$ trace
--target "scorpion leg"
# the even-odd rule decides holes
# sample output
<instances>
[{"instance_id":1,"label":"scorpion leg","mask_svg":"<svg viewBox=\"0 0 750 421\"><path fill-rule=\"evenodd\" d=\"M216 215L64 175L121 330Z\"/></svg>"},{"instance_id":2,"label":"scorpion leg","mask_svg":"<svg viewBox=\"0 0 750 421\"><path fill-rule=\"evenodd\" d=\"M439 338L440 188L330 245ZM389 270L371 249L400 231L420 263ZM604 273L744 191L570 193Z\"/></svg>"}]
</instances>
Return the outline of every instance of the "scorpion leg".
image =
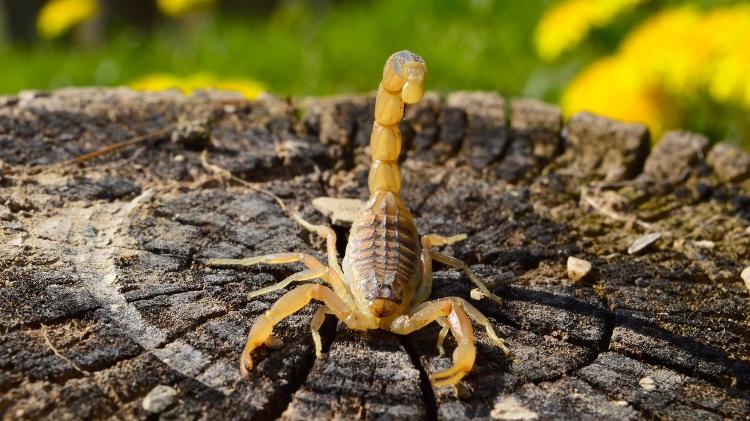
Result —
<instances>
[{"instance_id":1,"label":"scorpion leg","mask_svg":"<svg viewBox=\"0 0 750 421\"><path fill-rule=\"evenodd\" d=\"M421 255L422 277L422 281L417 289L415 302L424 302L430 295L432 288L432 265L431 248L434 246L449 245L463 240L467 238L465 234L461 234L448 237L437 235L425 235L421 237L422 248Z\"/></svg>"},{"instance_id":2,"label":"scorpion leg","mask_svg":"<svg viewBox=\"0 0 750 421\"><path fill-rule=\"evenodd\" d=\"M372 327L365 318L351 310L349 306L329 288L319 284L306 284L297 287L288 292L275 302L271 308L256 319L251 328L241 357L240 370L243 377L248 375L253 366L251 353L268 339L272 332L273 327L288 316L296 312L306 305L313 299L322 301L325 305L337 318L345 323L350 328L363 330Z\"/></svg>"},{"instance_id":3,"label":"scorpion leg","mask_svg":"<svg viewBox=\"0 0 750 421\"><path fill-rule=\"evenodd\" d=\"M225 266L250 266L258 264L281 264L301 262L310 269L316 269L320 267L324 267L316 258L308 254L302 253L279 253L275 254L264 255L240 259L235 259L213 258L207 260L206 265L216 267Z\"/></svg>"},{"instance_id":4,"label":"scorpion leg","mask_svg":"<svg viewBox=\"0 0 750 421\"><path fill-rule=\"evenodd\" d=\"M313 232L326 239L327 247L327 254L328 264L343 280L343 273L339 264L336 246L336 235L333 229L324 225L315 225L305 220L297 214L293 214L293 219L304 228L309 231Z\"/></svg>"},{"instance_id":5,"label":"scorpion leg","mask_svg":"<svg viewBox=\"0 0 750 421\"><path fill-rule=\"evenodd\" d=\"M446 245L450 245L467 239L466 234L459 234L448 237L432 234L422 236L423 248L428 249L433 253L440 255L444 260L437 258L434 259L453 267L464 270L470 278L483 292L486 287L482 281L470 270L466 264L457 259L432 250L430 248ZM501 285L507 285L512 283L513 280L499 283Z\"/></svg>"},{"instance_id":6,"label":"scorpion leg","mask_svg":"<svg viewBox=\"0 0 750 421\"><path fill-rule=\"evenodd\" d=\"M327 314L332 314L330 310L324 305L318 308L313 316L311 323L311 331L315 348L316 356L318 358L320 358L322 354L322 343L319 331L324 321Z\"/></svg>"},{"instance_id":7,"label":"scorpion leg","mask_svg":"<svg viewBox=\"0 0 750 421\"><path fill-rule=\"evenodd\" d=\"M467 301L461 298L457 298L461 303L462 307L470 318L476 323L481 326L484 327L487 334L490 338L502 351L506 356L511 354L510 350L506 346L502 338L498 337L488 318L475 307Z\"/></svg>"},{"instance_id":8,"label":"scorpion leg","mask_svg":"<svg viewBox=\"0 0 750 421\"><path fill-rule=\"evenodd\" d=\"M496 302L500 303L501 301L499 297L492 293L482 280L472 271L466 263L456 258L439 252L434 250L430 250L430 255L431 259L440 262L449 266L463 271L469 279L482 293L485 296Z\"/></svg>"},{"instance_id":9,"label":"scorpion leg","mask_svg":"<svg viewBox=\"0 0 750 421\"><path fill-rule=\"evenodd\" d=\"M247 299L251 299L286 287L293 282L296 282L310 280L317 278L327 279L328 272L328 268L322 267L321 268L306 270L292 274L280 282L248 293Z\"/></svg>"},{"instance_id":10,"label":"scorpion leg","mask_svg":"<svg viewBox=\"0 0 750 421\"><path fill-rule=\"evenodd\" d=\"M396 318L389 326L389 330L398 334L407 334L422 328L428 324L441 318L445 319L450 330L458 344L453 354L453 366L448 369L434 373L429 376L434 386L438 387L457 383L462 378L472 369L476 355L476 349L474 343L471 321L462 306L462 302L456 298L445 298L423 303L416 311L409 315Z\"/></svg>"},{"instance_id":11,"label":"scorpion leg","mask_svg":"<svg viewBox=\"0 0 750 421\"><path fill-rule=\"evenodd\" d=\"M466 234L459 234L448 237L443 236L434 234L431 234L422 236L423 246L426 242L427 245L436 247L446 245L450 245L467 239L468 238Z\"/></svg>"},{"instance_id":12,"label":"scorpion leg","mask_svg":"<svg viewBox=\"0 0 750 421\"><path fill-rule=\"evenodd\" d=\"M338 276L338 272L332 273L317 259L309 254L301 253L279 253L240 259L229 259L217 258L207 259L206 265L215 267L228 266L251 266L257 264L282 264L302 262L309 270L297 273L276 284L270 286L250 293L247 298L251 298L284 288L292 282L313 279L318 277L329 283L339 296L344 297L349 297L345 287L341 280L343 276ZM305 277L311 272L319 273L315 276Z\"/></svg>"},{"instance_id":13,"label":"scorpion leg","mask_svg":"<svg viewBox=\"0 0 750 421\"><path fill-rule=\"evenodd\" d=\"M449 332L449 328L450 328L446 317L440 317L435 320L441 325L441 330L438 335L437 348L439 356L443 356L445 352L444 349L443 344L446 337Z\"/></svg>"}]
</instances>

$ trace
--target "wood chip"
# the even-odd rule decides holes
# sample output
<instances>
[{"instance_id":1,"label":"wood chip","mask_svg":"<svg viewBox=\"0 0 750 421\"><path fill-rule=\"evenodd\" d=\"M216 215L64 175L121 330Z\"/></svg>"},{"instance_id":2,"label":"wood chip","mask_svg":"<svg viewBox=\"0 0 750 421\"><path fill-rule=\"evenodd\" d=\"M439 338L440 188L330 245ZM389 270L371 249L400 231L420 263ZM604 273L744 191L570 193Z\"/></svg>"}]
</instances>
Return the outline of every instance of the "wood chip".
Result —
<instances>
[{"instance_id":1,"label":"wood chip","mask_svg":"<svg viewBox=\"0 0 750 421\"><path fill-rule=\"evenodd\" d=\"M629 404L629 402L624 400L616 400L618 401L614 401L613 404L618 406L622 406L622 407L630 405Z\"/></svg>"},{"instance_id":2,"label":"wood chip","mask_svg":"<svg viewBox=\"0 0 750 421\"><path fill-rule=\"evenodd\" d=\"M656 389L656 386L654 381L651 377L647 376L640 379L639 383L642 388L647 391L651 391Z\"/></svg>"},{"instance_id":3,"label":"wood chip","mask_svg":"<svg viewBox=\"0 0 750 421\"><path fill-rule=\"evenodd\" d=\"M748 266L742 271L740 275L744 282L747 289L750 291L750 266Z\"/></svg>"},{"instance_id":4,"label":"wood chip","mask_svg":"<svg viewBox=\"0 0 750 421\"><path fill-rule=\"evenodd\" d=\"M708 249L712 249L715 247L715 243L713 241L707 240L696 240L698 241L693 241L693 245L697 246L696 247Z\"/></svg>"},{"instance_id":5,"label":"wood chip","mask_svg":"<svg viewBox=\"0 0 750 421\"><path fill-rule=\"evenodd\" d=\"M478 301L486 297L485 296L478 288L474 288L470 290L470 296L473 300L477 300Z\"/></svg>"},{"instance_id":6,"label":"wood chip","mask_svg":"<svg viewBox=\"0 0 750 421\"><path fill-rule=\"evenodd\" d=\"M592 268L592 264L588 261L571 256L569 256L567 260L567 272L569 279L574 282L578 282L589 274Z\"/></svg>"},{"instance_id":7,"label":"wood chip","mask_svg":"<svg viewBox=\"0 0 750 421\"><path fill-rule=\"evenodd\" d=\"M178 393L174 388L166 385L158 385L151 390L142 401L142 406L145 411L152 413L161 413L172 405L176 400Z\"/></svg>"},{"instance_id":8,"label":"wood chip","mask_svg":"<svg viewBox=\"0 0 750 421\"><path fill-rule=\"evenodd\" d=\"M635 254L640 252L658 240L662 236L662 232L656 232L641 236L631 243L631 244L628 248L628 254Z\"/></svg>"},{"instance_id":9,"label":"wood chip","mask_svg":"<svg viewBox=\"0 0 750 421\"><path fill-rule=\"evenodd\" d=\"M357 199L338 198L326 197L319 197L312 200L313 207L331 220L332 224L350 226L356 218L359 212L364 206L365 202Z\"/></svg>"},{"instance_id":10,"label":"wood chip","mask_svg":"<svg viewBox=\"0 0 750 421\"><path fill-rule=\"evenodd\" d=\"M515 398L510 396L506 396L497 401L490 414L490 418L497 420L533 420L538 419L538 414L526 408Z\"/></svg>"}]
</instances>

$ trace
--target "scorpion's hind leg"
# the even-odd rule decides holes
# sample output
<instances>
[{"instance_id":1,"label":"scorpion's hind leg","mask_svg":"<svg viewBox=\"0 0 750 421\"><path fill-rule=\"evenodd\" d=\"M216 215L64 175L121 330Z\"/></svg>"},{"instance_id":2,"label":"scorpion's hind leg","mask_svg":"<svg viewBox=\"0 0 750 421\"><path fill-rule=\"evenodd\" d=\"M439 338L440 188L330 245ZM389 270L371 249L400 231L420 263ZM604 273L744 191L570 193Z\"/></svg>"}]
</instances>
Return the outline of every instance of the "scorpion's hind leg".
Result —
<instances>
[{"instance_id":1,"label":"scorpion's hind leg","mask_svg":"<svg viewBox=\"0 0 750 421\"><path fill-rule=\"evenodd\" d=\"M323 225L316 225L307 221L297 214L292 216L297 223L307 230L316 234L326 239L327 247L327 254L328 264L339 276L343 278L343 274L338 261L338 256L336 246L337 241L335 231L330 227Z\"/></svg>"},{"instance_id":2,"label":"scorpion's hind leg","mask_svg":"<svg viewBox=\"0 0 750 421\"><path fill-rule=\"evenodd\" d=\"M327 279L328 272L328 268L316 268L295 273L287 277L282 281L264 288L249 292L247 298L250 299L276 291L284 288L293 282L297 282L311 280L317 278Z\"/></svg>"},{"instance_id":3,"label":"scorpion's hind leg","mask_svg":"<svg viewBox=\"0 0 750 421\"><path fill-rule=\"evenodd\" d=\"M325 266L313 256L303 253L289 252L291 253L280 253L257 256L247 258L239 259L212 258L207 260L206 264L213 267L230 266L250 266L258 264L269 264L269 265L301 262L310 269L314 269Z\"/></svg>"},{"instance_id":4,"label":"scorpion's hind leg","mask_svg":"<svg viewBox=\"0 0 750 421\"><path fill-rule=\"evenodd\" d=\"M422 242L423 248L429 251L430 258L454 268L458 269L464 272L472 283L482 292L482 294L496 302L500 302L500 298L493 294L486 285L469 267L466 263L459 259L442 253L432 249L432 247L452 244L466 239L465 234L455 235L456 236L446 237L435 235L426 235L422 237Z\"/></svg>"},{"instance_id":5,"label":"scorpion's hind leg","mask_svg":"<svg viewBox=\"0 0 750 421\"><path fill-rule=\"evenodd\" d=\"M267 311L256 319L250 330L246 344L241 356L240 370L243 377L248 375L253 366L251 353L269 338L275 325L290 315L296 312L306 305L313 299L321 301L334 315L345 323L351 328L363 328L357 315L348 307L346 303L329 288L319 284L305 284L295 288L284 295Z\"/></svg>"},{"instance_id":6,"label":"scorpion's hind leg","mask_svg":"<svg viewBox=\"0 0 750 421\"><path fill-rule=\"evenodd\" d=\"M340 296L345 296L345 288L338 273L339 272L331 273L328 268L317 259L309 254L291 252L293 253L283 253L264 255L241 259L233 259L213 258L206 261L207 265L212 267L233 266L250 266L258 264L267 264L272 265L294 263L301 262L309 269L304 271L294 274L275 284L252 292L248 294L248 298L253 298L262 295L284 288L293 282L320 278L329 283Z\"/></svg>"},{"instance_id":7,"label":"scorpion's hind leg","mask_svg":"<svg viewBox=\"0 0 750 421\"><path fill-rule=\"evenodd\" d=\"M461 380L473 367L476 355L471 322L460 301L454 298L446 298L424 303L418 310L410 315L397 318L390 324L390 331L399 334L408 334L422 328L432 322L445 318L447 325L458 344L453 354L453 366L448 369L434 373L429 376L434 386L437 387L454 384Z\"/></svg>"},{"instance_id":8,"label":"scorpion's hind leg","mask_svg":"<svg viewBox=\"0 0 750 421\"><path fill-rule=\"evenodd\" d=\"M463 308L467 314L474 322L483 327L484 327L487 334L490 338L503 352L507 356L511 354L510 350L506 346L503 339L497 335L488 318L475 307L464 299L458 298Z\"/></svg>"},{"instance_id":9,"label":"scorpion's hind leg","mask_svg":"<svg viewBox=\"0 0 750 421\"><path fill-rule=\"evenodd\" d=\"M452 244L466 238L465 234L461 234L450 237L445 237L437 235L426 235L422 237L423 253L422 257L423 271L423 285L432 285L432 262L433 258L450 266L465 270L472 281L486 294L496 300L500 299L491 293L476 275L461 261L455 258L431 250L431 246L436 246ZM471 304L465 300L460 298L456 298L471 319L476 323L484 327L487 334L506 355L510 354L509 350L502 339L498 337L488 319L477 309ZM440 324L442 328L438 336L437 348L440 355L444 353L442 345L449 329L446 319L443 317L435 320ZM415 308L414 312L428 305L428 301ZM426 294L429 295L429 289Z\"/></svg>"}]
</instances>

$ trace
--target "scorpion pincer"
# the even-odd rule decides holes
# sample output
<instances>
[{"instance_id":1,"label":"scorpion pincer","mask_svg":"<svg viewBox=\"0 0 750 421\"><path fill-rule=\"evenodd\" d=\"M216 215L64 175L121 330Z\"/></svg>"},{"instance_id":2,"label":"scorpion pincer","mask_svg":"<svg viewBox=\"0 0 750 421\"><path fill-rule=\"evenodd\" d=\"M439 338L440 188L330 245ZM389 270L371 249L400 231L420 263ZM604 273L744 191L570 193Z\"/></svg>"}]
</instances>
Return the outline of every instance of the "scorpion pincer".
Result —
<instances>
[{"instance_id":1,"label":"scorpion pincer","mask_svg":"<svg viewBox=\"0 0 750 421\"><path fill-rule=\"evenodd\" d=\"M323 283L307 283L290 290L254 321L241 357L240 370L245 377L253 366L251 353L270 338L274 325L314 300L323 302L312 318L311 326L316 355L320 357L322 348L319 330L327 314L333 314L349 328L361 330L382 329L405 336L435 321L442 326L437 345L439 352L443 353L442 343L449 331L457 342L452 367L429 375L434 386L452 385L460 381L473 367L476 355L472 322L483 327L488 335L505 354L509 353L502 339L497 336L487 317L463 298L449 297L428 301L432 285L432 260L438 261L463 271L485 296L497 299L463 261L436 251L434 247L451 244L463 240L467 236L418 235L412 216L400 197L401 182L398 163L402 142L399 124L403 116L404 104L414 104L422 100L427 69L423 58L409 51L400 51L391 55L386 62L375 105L375 120L370 141L371 164L368 183L371 196L352 225L344 259L340 267L336 249L336 235L330 227L311 224L297 215L292 216L301 226L325 238L327 243L327 265L305 253L283 253L240 259L209 259L209 266L302 263L307 269L289 276L280 283L250 293L250 298L286 287L293 282L321 279Z\"/></svg>"}]
</instances>

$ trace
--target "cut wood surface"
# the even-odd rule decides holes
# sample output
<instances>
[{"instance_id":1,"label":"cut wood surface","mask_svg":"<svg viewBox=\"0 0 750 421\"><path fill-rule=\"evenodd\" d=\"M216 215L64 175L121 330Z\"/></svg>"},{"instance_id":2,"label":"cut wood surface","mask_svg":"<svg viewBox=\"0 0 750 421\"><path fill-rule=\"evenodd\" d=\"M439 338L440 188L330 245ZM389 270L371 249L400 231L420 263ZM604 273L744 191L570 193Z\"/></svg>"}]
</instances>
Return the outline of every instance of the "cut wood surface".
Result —
<instances>
[{"instance_id":1,"label":"cut wood surface","mask_svg":"<svg viewBox=\"0 0 750 421\"><path fill-rule=\"evenodd\" d=\"M479 349L474 369L457 388L432 388L426 374L449 366L454 341L446 340L446 356L438 356L436 325L403 337L380 331L352 332L330 317L323 327L324 357L315 359L309 326L316 303L287 319L274 331L281 343L258 350L250 378L240 379L238 361L249 325L285 291L248 300L247 294L298 270L296 265L209 269L204 259L301 250L323 258L322 242L297 226L263 188L316 222L328 222L311 204L316 196L367 198L367 147L373 112L372 96L247 101L227 93L137 93L123 89L75 89L0 98L0 413L4 419L329 419L750 419L750 292L739 275L750 263L750 156L734 147L690 133L670 132L653 149L647 128L587 114L574 115L564 126L555 106L482 92L429 93L420 105L406 109L402 196L414 214L420 233L468 234L468 239L445 250L469 263L503 301L472 300L471 285L462 273L436 266L433 297L456 295L472 301L487 316L514 354L506 359L480 328L475 330ZM78 156L142 135L142 142L81 162L68 162ZM589 261L592 269L579 281L568 279L568 257ZM233 181L210 165L220 166L251 185ZM347 228L337 225L342 247Z\"/></svg>"}]
</instances>

